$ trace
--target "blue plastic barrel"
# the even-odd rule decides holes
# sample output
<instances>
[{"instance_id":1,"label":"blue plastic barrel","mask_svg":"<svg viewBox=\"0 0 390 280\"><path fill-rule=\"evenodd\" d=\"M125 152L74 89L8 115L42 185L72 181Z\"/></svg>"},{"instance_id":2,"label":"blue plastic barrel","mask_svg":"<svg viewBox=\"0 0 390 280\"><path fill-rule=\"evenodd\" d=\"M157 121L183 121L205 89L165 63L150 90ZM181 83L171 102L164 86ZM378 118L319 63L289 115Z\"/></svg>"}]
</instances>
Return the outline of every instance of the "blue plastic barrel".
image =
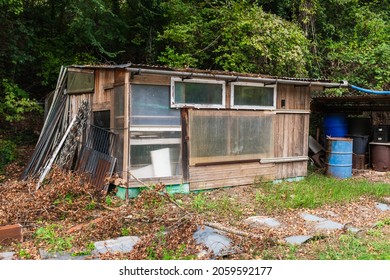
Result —
<instances>
[{"instance_id":1,"label":"blue plastic barrel","mask_svg":"<svg viewBox=\"0 0 390 280\"><path fill-rule=\"evenodd\" d=\"M345 179L343 178L348 178L352 176L352 159L353 143L353 139L345 138L327 138L326 159L326 174L335 177Z\"/></svg>"},{"instance_id":2,"label":"blue plastic barrel","mask_svg":"<svg viewBox=\"0 0 390 280\"><path fill-rule=\"evenodd\" d=\"M348 122L345 114L328 114L324 116L324 119L323 124L325 137L344 137L347 135L348 131Z\"/></svg>"}]
</instances>

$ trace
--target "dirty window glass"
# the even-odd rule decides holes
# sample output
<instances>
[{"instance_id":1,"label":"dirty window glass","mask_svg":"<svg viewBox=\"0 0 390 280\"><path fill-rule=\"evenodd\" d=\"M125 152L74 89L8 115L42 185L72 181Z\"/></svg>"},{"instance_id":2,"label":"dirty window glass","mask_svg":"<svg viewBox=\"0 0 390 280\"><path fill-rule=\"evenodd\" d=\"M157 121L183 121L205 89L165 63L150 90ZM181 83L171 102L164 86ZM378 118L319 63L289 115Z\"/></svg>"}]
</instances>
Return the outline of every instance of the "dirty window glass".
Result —
<instances>
[{"instance_id":1,"label":"dirty window glass","mask_svg":"<svg viewBox=\"0 0 390 280\"><path fill-rule=\"evenodd\" d=\"M203 111L192 111L190 115L190 164L231 161L244 160L251 160L255 159L268 158L273 156L273 131L272 116L254 112L247 112L243 115L242 112L222 111L209 112Z\"/></svg>"},{"instance_id":2,"label":"dirty window glass","mask_svg":"<svg viewBox=\"0 0 390 280\"><path fill-rule=\"evenodd\" d=\"M94 73L92 72L78 72L68 71L67 86L67 93L72 94L93 92L94 90Z\"/></svg>"},{"instance_id":3,"label":"dirty window glass","mask_svg":"<svg viewBox=\"0 0 390 280\"><path fill-rule=\"evenodd\" d=\"M215 81L211 82L209 81L193 80L183 81L175 79L172 79L172 84L173 98L171 103L173 107L182 107L187 106L221 108L225 106L225 102L224 97L225 92L224 83Z\"/></svg>"},{"instance_id":4,"label":"dirty window glass","mask_svg":"<svg viewBox=\"0 0 390 280\"><path fill-rule=\"evenodd\" d=\"M180 125L180 110L170 108L169 93L169 86L145 85L132 85L131 90L131 125L157 126L171 126Z\"/></svg>"},{"instance_id":5,"label":"dirty window glass","mask_svg":"<svg viewBox=\"0 0 390 280\"><path fill-rule=\"evenodd\" d=\"M182 175L181 154L181 131L131 131L131 148L130 157L132 174L139 178L144 178L167 177Z\"/></svg>"},{"instance_id":6,"label":"dirty window glass","mask_svg":"<svg viewBox=\"0 0 390 280\"><path fill-rule=\"evenodd\" d=\"M274 87L250 86L252 85L233 85L232 92L233 96L232 101L233 102L232 106L246 106L250 107L269 108L274 108Z\"/></svg>"}]
</instances>

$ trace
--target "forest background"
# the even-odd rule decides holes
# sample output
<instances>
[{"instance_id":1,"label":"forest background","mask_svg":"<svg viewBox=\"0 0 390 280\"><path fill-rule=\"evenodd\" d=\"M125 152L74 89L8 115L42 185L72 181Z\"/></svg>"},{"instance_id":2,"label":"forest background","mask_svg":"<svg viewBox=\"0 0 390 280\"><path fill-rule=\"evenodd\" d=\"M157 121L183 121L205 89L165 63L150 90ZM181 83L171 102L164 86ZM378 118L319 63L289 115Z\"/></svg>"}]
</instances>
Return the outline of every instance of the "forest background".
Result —
<instances>
[{"instance_id":1,"label":"forest background","mask_svg":"<svg viewBox=\"0 0 390 280\"><path fill-rule=\"evenodd\" d=\"M21 121L27 112L42 110L39 105L50 91L54 89L61 65L84 64L111 64L134 63L258 73L280 76L322 78L338 81L346 80L355 85L378 90L390 90L390 1L334 0L123 0L0 0L0 123L4 125Z\"/></svg>"}]
</instances>

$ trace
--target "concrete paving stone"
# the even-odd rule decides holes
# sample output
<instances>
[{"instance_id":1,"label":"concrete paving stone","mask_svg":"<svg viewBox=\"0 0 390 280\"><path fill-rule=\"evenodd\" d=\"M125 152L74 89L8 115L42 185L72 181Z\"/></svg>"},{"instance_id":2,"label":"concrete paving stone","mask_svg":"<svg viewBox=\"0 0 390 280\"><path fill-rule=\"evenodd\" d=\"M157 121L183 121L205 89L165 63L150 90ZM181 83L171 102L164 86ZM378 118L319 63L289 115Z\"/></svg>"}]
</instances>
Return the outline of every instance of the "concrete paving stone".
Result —
<instances>
[{"instance_id":1,"label":"concrete paving stone","mask_svg":"<svg viewBox=\"0 0 390 280\"><path fill-rule=\"evenodd\" d=\"M348 227L347 230L352 233L357 233L361 232L361 229L354 227Z\"/></svg>"},{"instance_id":2,"label":"concrete paving stone","mask_svg":"<svg viewBox=\"0 0 390 280\"><path fill-rule=\"evenodd\" d=\"M290 236L285 238L285 240L288 244L295 245L300 245L310 240L313 236L307 235L299 235L295 236Z\"/></svg>"},{"instance_id":3,"label":"concrete paving stone","mask_svg":"<svg viewBox=\"0 0 390 280\"><path fill-rule=\"evenodd\" d=\"M276 228L281 226L281 224L278 220L264 216L253 216L246 219L245 222L246 223L252 226L265 226L273 228Z\"/></svg>"},{"instance_id":4,"label":"concrete paving stone","mask_svg":"<svg viewBox=\"0 0 390 280\"><path fill-rule=\"evenodd\" d=\"M94 242L95 248L92 252L93 255L99 254L103 254L108 252L113 253L119 252L123 253L127 253L131 251L136 243L140 240L140 238L136 236L125 236L114 239L111 239L103 241Z\"/></svg>"},{"instance_id":5,"label":"concrete paving stone","mask_svg":"<svg viewBox=\"0 0 390 280\"><path fill-rule=\"evenodd\" d=\"M15 253L13 252L1 252L0 255L0 260L12 260L13 257Z\"/></svg>"},{"instance_id":6,"label":"concrete paving stone","mask_svg":"<svg viewBox=\"0 0 390 280\"><path fill-rule=\"evenodd\" d=\"M41 257L41 259L46 260L82 260L86 258L86 256L72 256L72 254L71 253L63 252L47 252L47 251L43 249L39 249L39 253Z\"/></svg>"},{"instance_id":7,"label":"concrete paving stone","mask_svg":"<svg viewBox=\"0 0 390 280\"><path fill-rule=\"evenodd\" d=\"M390 210L390 206L388 204L382 203L377 203L379 202L375 203L376 208L382 211L388 211Z\"/></svg>"},{"instance_id":8,"label":"concrete paving stone","mask_svg":"<svg viewBox=\"0 0 390 280\"><path fill-rule=\"evenodd\" d=\"M319 217L311 214L305 213L301 213L300 216L305 220L311 222L319 222L324 221L327 219Z\"/></svg>"},{"instance_id":9,"label":"concrete paving stone","mask_svg":"<svg viewBox=\"0 0 390 280\"><path fill-rule=\"evenodd\" d=\"M317 222L319 223L315 225L315 229L320 230L336 230L341 229L345 226L344 225L330 220L327 220L323 221Z\"/></svg>"},{"instance_id":10,"label":"concrete paving stone","mask_svg":"<svg viewBox=\"0 0 390 280\"><path fill-rule=\"evenodd\" d=\"M217 256L220 256L224 254L224 252L228 251L231 249L231 245L232 241L218 231L210 227L206 226L203 229L199 227L197 231L195 232L193 236L197 243L198 244L203 244L211 251Z\"/></svg>"}]
</instances>

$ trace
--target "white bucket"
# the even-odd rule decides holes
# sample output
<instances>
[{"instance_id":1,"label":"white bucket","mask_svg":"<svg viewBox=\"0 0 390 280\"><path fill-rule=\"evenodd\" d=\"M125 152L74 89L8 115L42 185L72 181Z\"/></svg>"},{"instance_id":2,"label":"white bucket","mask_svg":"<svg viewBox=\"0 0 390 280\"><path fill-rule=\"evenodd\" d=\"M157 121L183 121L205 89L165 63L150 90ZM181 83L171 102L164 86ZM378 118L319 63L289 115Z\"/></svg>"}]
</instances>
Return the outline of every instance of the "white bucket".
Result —
<instances>
[{"instance_id":1,"label":"white bucket","mask_svg":"<svg viewBox=\"0 0 390 280\"><path fill-rule=\"evenodd\" d=\"M171 166L170 157L170 148L163 148L165 149L154 150L156 151L151 151L151 155L154 174L155 177L167 177L172 176Z\"/></svg>"}]
</instances>

